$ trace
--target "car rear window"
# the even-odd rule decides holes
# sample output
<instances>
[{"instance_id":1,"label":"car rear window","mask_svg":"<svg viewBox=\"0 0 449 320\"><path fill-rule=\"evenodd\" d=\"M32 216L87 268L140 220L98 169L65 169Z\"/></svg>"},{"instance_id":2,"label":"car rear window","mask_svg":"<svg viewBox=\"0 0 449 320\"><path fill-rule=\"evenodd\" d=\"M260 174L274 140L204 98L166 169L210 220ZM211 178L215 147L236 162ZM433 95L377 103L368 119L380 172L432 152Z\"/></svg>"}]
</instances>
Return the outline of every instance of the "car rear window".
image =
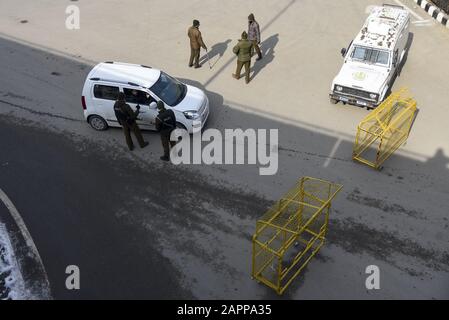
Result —
<instances>
[{"instance_id":1,"label":"car rear window","mask_svg":"<svg viewBox=\"0 0 449 320\"><path fill-rule=\"evenodd\" d=\"M113 86L99 85L98 84L94 86L94 94L95 98L109 100L116 100L118 96L119 90L119 88Z\"/></svg>"}]
</instances>

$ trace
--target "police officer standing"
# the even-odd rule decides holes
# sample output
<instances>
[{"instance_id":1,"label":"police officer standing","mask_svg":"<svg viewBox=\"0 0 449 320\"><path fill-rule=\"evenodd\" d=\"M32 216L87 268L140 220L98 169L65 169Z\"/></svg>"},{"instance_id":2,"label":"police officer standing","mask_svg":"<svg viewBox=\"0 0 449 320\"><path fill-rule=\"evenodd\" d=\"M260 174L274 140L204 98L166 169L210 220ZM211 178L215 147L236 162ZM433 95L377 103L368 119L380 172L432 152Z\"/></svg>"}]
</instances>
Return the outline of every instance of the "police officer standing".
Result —
<instances>
[{"instance_id":1,"label":"police officer standing","mask_svg":"<svg viewBox=\"0 0 449 320\"><path fill-rule=\"evenodd\" d=\"M261 41L260 30L260 28L258 23L255 19L254 14L251 13L248 17L248 40L252 42L255 50L259 57L255 60L257 61L262 59L262 54L259 46Z\"/></svg>"},{"instance_id":2,"label":"police officer standing","mask_svg":"<svg viewBox=\"0 0 449 320\"><path fill-rule=\"evenodd\" d=\"M166 109L164 104L162 101L158 101L157 106L159 113L156 119L156 129L160 132L162 145L164 151L164 155L160 157L161 160L168 161L170 160L170 146L172 147L177 143L174 141L170 141L170 136L172 131L176 129L176 118L174 112L170 109Z\"/></svg>"},{"instance_id":3,"label":"police officer standing","mask_svg":"<svg viewBox=\"0 0 449 320\"><path fill-rule=\"evenodd\" d=\"M198 20L193 20L193 26L191 26L188 30L188 36L190 40L191 53L189 63L189 67L191 67L195 64L195 68L199 68L202 66L199 64L200 52L201 47L207 51L207 48L203 41L201 33L199 29L200 23Z\"/></svg>"},{"instance_id":4,"label":"police officer standing","mask_svg":"<svg viewBox=\"0 0 449 320\"><path fill-rule=\"evenodd\" d=\"M136 111L133 111L131 107L126 103L125 99L125 95L122 91L118 95L118 99L114 105L114 111L118 122L122 126L128 148L132 151L134 147L130 132L133 131L136 137L141 148L143 148L150 143L144 141L143 137L139 128L136 122L140 109L139 104Z\"/></svg>"},{"instance_id":5,"label":"police officer standing","mask_svg":"<svg viewBox=\"0 0 449 320\"><path fill-rule=\"evenodd\" d=\"M248 84L250 80L250 74L251 58L254 52L254 47L253 42L248 40L248 34L244 31L241 36L241 40L239 40L238 44L233 48L233 52L237 55L238 59L237 62L237 66L236 73L232 75L236 80L240 79L241 70L244 65L245 67L245 73L246 83Z\"/></svg>"}]
</instances>

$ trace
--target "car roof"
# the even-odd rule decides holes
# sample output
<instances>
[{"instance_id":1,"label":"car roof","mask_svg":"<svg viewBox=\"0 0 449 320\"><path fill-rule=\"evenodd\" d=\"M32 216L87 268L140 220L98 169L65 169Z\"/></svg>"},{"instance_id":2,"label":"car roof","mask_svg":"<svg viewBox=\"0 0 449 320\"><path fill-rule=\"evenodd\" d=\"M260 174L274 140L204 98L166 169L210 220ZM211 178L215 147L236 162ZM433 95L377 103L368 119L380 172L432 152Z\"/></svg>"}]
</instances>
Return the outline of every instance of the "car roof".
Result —
<instances>
[{"instance_id":1,"label":"car roof","mask_svg":"<svg viewBox=\"0 0 449 320\"><path fill-rule=\"evenodd\" d=\"M374 6L363 27L355 39L353 44L382 49L387 49L385 50L393 49L398 38L404 27L409 20L409 12L402 7L391 5L385 5L381 6Z\"/></svg>"},{"instance_id":2,"label":"car roof","mask_svg":"<svg viewBox=\"0 0 449 320\"><path fill-rule=\"evenodd\" d=\"M147 66L141 65L117 62L103 62L95 66L87 77L92 80L112 82L112 83L131 84L147 88L151 87L159 79L161 71Z\"/></svg>"}]
</instances>

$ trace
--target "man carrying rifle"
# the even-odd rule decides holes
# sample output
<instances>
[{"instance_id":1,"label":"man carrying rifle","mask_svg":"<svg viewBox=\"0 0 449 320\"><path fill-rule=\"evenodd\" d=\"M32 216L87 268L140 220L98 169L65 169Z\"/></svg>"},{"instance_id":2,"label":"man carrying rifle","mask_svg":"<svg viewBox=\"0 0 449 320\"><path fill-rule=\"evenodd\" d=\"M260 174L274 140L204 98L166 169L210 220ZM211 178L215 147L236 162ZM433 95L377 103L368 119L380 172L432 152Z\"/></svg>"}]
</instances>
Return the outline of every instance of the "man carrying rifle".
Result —
<instances>
[{"instance_id":1,"label":"man carrying rifle","mask_svg":"<svg viewBox=\"0 0 449 320\"><path fill-rule=\"evenodd\" d=\"M170 160L170 146L173 147L176 142L170 140L170 136L172 131L176 129L176 118L174 112L170 109L166 109L164 104L162 101L158 101L157 106L159 113L156 119L156 129L160 132L162 145L164 150L164 155L160 157L161 160L168 161Z\"/></svg>"}]
</instances>

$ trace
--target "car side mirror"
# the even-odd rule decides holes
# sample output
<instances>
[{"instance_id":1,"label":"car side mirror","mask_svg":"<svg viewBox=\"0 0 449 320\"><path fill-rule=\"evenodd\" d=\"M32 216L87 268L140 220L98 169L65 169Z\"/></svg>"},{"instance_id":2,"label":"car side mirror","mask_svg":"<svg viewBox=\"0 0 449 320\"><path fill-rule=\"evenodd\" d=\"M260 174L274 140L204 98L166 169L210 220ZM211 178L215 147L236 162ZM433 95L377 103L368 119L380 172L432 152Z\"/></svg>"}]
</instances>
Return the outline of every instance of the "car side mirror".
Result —
<instances>
[{"instance_id":1,"label":"car side mirror","mask_svg":"<svg viewBox=\"0 0 449 320\"><path fill-rule=\"evenodd\" d=\"M342 58L343 57L345 57L347 50L346 48L342 48L341 51Z\"/></svg>"},{"instance_id":2,"label":"car side mirror","mask_svg":"<svg viewBox=\"0 0 449 320\"><path fill-rule=\"evenodd\" d=\"M156 102L151 102L149 106L150 109L156 109L157 105Z\"/></svg>"}]
</instances>

